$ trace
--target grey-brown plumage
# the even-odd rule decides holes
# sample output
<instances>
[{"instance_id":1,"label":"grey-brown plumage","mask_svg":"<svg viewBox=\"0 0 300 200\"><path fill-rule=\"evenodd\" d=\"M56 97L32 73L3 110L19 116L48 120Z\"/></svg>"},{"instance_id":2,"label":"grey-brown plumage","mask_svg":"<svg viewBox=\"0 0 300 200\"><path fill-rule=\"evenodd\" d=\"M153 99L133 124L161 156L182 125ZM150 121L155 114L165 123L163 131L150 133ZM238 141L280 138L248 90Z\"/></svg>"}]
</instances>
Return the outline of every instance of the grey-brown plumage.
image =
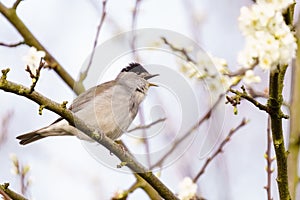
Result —
<instances>
[{"instance_id":1,"label":"grey-brown plumage","mask_svg":"<svg viewBox=\"0 0 300 200\"><path fill-rule=\"evenodd\" d=\"M157 75L150 75L139 63L131 63L128 67L124 68L119 74L116 79L91 88L78 96L69 108L77 116L110 138L114 140L120 137L127 129L137 114L139 105L144 99L149 87L155 85L148 82L147 80ZM49 136L74 135L80 138L80 139L91 140L88 136L69 124L66 120L59 118L58 120L46 127L21 135L16 138L20 140L20 144L24 145Z\"/></svg>"}]
</instances>

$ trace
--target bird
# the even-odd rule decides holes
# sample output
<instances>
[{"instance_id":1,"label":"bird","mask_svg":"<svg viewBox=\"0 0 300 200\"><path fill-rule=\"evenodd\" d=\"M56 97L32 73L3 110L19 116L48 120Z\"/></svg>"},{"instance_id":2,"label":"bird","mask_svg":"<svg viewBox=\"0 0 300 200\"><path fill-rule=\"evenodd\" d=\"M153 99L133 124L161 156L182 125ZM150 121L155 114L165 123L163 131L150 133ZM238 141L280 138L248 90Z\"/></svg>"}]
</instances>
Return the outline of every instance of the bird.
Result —
<instances>
[{"instance_id":1,"label":"bird","mask_svg":"<svg viewBox=\"0 0 300 200\"><path fill-rule=\"evenodd\" d=\"M139 106L146 96L148 89L152 86L159 86L155 84L147 81L149 79L159 75L160 74L150 74L140 63L133 62L121 70L115 79L93 87L80 94L77 98L75 98L69 108L75 115L86 123L113 140L117 140L128 128L136 116L138 111ZM71 125L63 118L59 118L48 126L42 128L31 132L20 135L16 137L21 145L26 145L46 137L53 136L73 135L78 137L79 139L91 141L92 139L75 127Z\"/></svg>"}]
</instances>

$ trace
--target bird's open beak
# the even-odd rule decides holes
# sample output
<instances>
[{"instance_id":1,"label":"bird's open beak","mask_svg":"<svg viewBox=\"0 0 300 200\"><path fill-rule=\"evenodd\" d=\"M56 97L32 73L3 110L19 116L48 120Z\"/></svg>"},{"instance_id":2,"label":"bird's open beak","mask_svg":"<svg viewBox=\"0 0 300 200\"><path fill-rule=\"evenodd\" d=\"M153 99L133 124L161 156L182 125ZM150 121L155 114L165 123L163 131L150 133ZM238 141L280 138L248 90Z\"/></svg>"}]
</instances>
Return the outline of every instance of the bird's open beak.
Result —
<instances>
[{"instance_id":1,"label":"bird's open beak","mask_svg":"<svg viewBox=\"0 0 300 200\"><path fill-rule=\"evenodd\" d=\"M153 83L149 83L149 87L153 86L158 87L158 85Z\"/></svg>"},{"instance_id":2,"label":"bird's open beak","mask_svg":"<svg viewBox=\"0 0 300 200\"><path fill-rule=\"evenodd\" d=\"M154 75L150 74L148 76L147 74L144 78L147 80L154 77L159 76L159 74L152 74ZM153 83L149 83L149 87L153 86L158 87L158 85Z\"/></svg>"},{"instance_id":3,"label":"bird's open beak","mask_svg":"<svg viewBox=\"0 0 300 200\"><path fill-rule=\"evenodd\" d=\"M159 74L152 74L154 75L150 74L148 76L147 74L144 78L147 80L154 77L159 76Z\"/></svg>"}]
</instances>

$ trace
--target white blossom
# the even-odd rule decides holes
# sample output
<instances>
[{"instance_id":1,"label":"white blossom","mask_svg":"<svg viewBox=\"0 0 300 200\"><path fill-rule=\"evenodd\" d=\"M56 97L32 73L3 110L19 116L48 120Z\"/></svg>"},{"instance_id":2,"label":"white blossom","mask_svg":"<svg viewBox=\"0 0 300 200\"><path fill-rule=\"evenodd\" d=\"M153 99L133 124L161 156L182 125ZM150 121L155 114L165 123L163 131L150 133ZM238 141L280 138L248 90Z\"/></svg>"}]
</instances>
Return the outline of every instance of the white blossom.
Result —
<instances>
[{"instance_id":1,"label":"white blossom","mask_svg":"<svg viewBox=\"0 0 300 200\"><path fill-rule=\"evenodd\" d=\"M36 71L38 68L40 64L41 59L45 57L45 55L46 55L44 51L36 51L38 50L34 47L31 47L28 52L23 58L23 60L25 64L25 69L28 66L33 75L36 75Z\"/></svg>"},{"instance_id":2,"label":"white blossom","mask_svg":"<svg viewBox=\"0 0 300 200\"><path fill-rule=\"evenodd\" d=\"M117 199L121 199L127 196L127 193L123 190L117 190L114 195L114 198Z\"/></svg>"},{"instance_id":3,"label":"white blossom","mask_svg":"<svg viewBox=\"0 0 300 200\"><path fill-rule=\"evenodd\" d=\"M231 86L232 82L233 79L228 76L230 72L227 65L227 61L225 59L214 56L212 54L205 52L201 52L196 53L196 58L194 62L185 62L181 63L181 71L187 75L191 78L195 78L199 80L204 80L206 84L208 89L212 91L219 91L220 89L223 91L227 89Z\"/></svg>"},{"instance_id":4,"label":"white blossom","mask_svg":"<svg viewBox=\"0 0 300 200\"><path fill-rule=\"evenodd\" d=\"M197 191L197 184L194 183L191 178L187 177L185 177L181 183L180 181L179 188L178 196L180 200L189 200L195 196Z\"/></svg>"},{"instance_id":5,"label":"white blossom","mask_svg":"<svg viewBox=\"0 0 300 200\"><path fill-rule=\"evenodd\" d=\"M273 69L277 66L286 65L290 63L295 54L297 47L295 38L289 27L285 22L282 13L286 8L294 2L293 0L258 0L257 3L249 7L241 7L241 14L239 18L239 26L242 33L245 37L245 48L238 54L238 62L245 67L249 67L256 63L256 59L260 67L265 70Z\"/></svg>"},{"instance_id":6,"label":"white blossom","mask_svg":"<svg viewBox=\"0 0 300 200\"><path fill-rule=\"evenodd\" d=\"M273 7L274 10L283 11L288 8L291 4L295 3L295 1L293 0L256 0L257 4L264 5L268 5L272 7Z\"/></svg>"},{"instance_id":7,"label":"white blossom","mask_svg":"<svg viewBox=\"0 0 300 200\"><path fill-rule=\"evenodd\" d=\"M247 70L243 78L243 80L246 84L257 83L261 82L261 78L260 77L255 75L253 70Z\"/></svg>"}]
</instances>

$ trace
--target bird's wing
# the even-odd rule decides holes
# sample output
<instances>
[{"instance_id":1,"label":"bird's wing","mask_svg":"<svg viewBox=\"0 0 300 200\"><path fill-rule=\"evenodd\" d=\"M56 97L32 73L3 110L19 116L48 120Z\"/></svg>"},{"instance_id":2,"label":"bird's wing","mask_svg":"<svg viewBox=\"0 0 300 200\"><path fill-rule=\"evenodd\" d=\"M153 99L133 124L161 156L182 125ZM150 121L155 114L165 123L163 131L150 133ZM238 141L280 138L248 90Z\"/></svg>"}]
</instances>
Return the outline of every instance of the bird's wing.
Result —
<instances>
[{"instance_id":1,"label":"bird's wing","mask_svg":"<svg viewBox=\"0 0 300 200\"><path fill-rule=\"evenodd\" d=\"M88 103L92 101L94 97L102 93L106 90L110 88L114 85L115 85L115 80L107 82L106 82L102 84L95 86L89 89L81 94L76 98L75 98L73 102L70 106L69 109L73 112L75 113L83 109L86 105Z\"/></svg>"}]
</instances>

